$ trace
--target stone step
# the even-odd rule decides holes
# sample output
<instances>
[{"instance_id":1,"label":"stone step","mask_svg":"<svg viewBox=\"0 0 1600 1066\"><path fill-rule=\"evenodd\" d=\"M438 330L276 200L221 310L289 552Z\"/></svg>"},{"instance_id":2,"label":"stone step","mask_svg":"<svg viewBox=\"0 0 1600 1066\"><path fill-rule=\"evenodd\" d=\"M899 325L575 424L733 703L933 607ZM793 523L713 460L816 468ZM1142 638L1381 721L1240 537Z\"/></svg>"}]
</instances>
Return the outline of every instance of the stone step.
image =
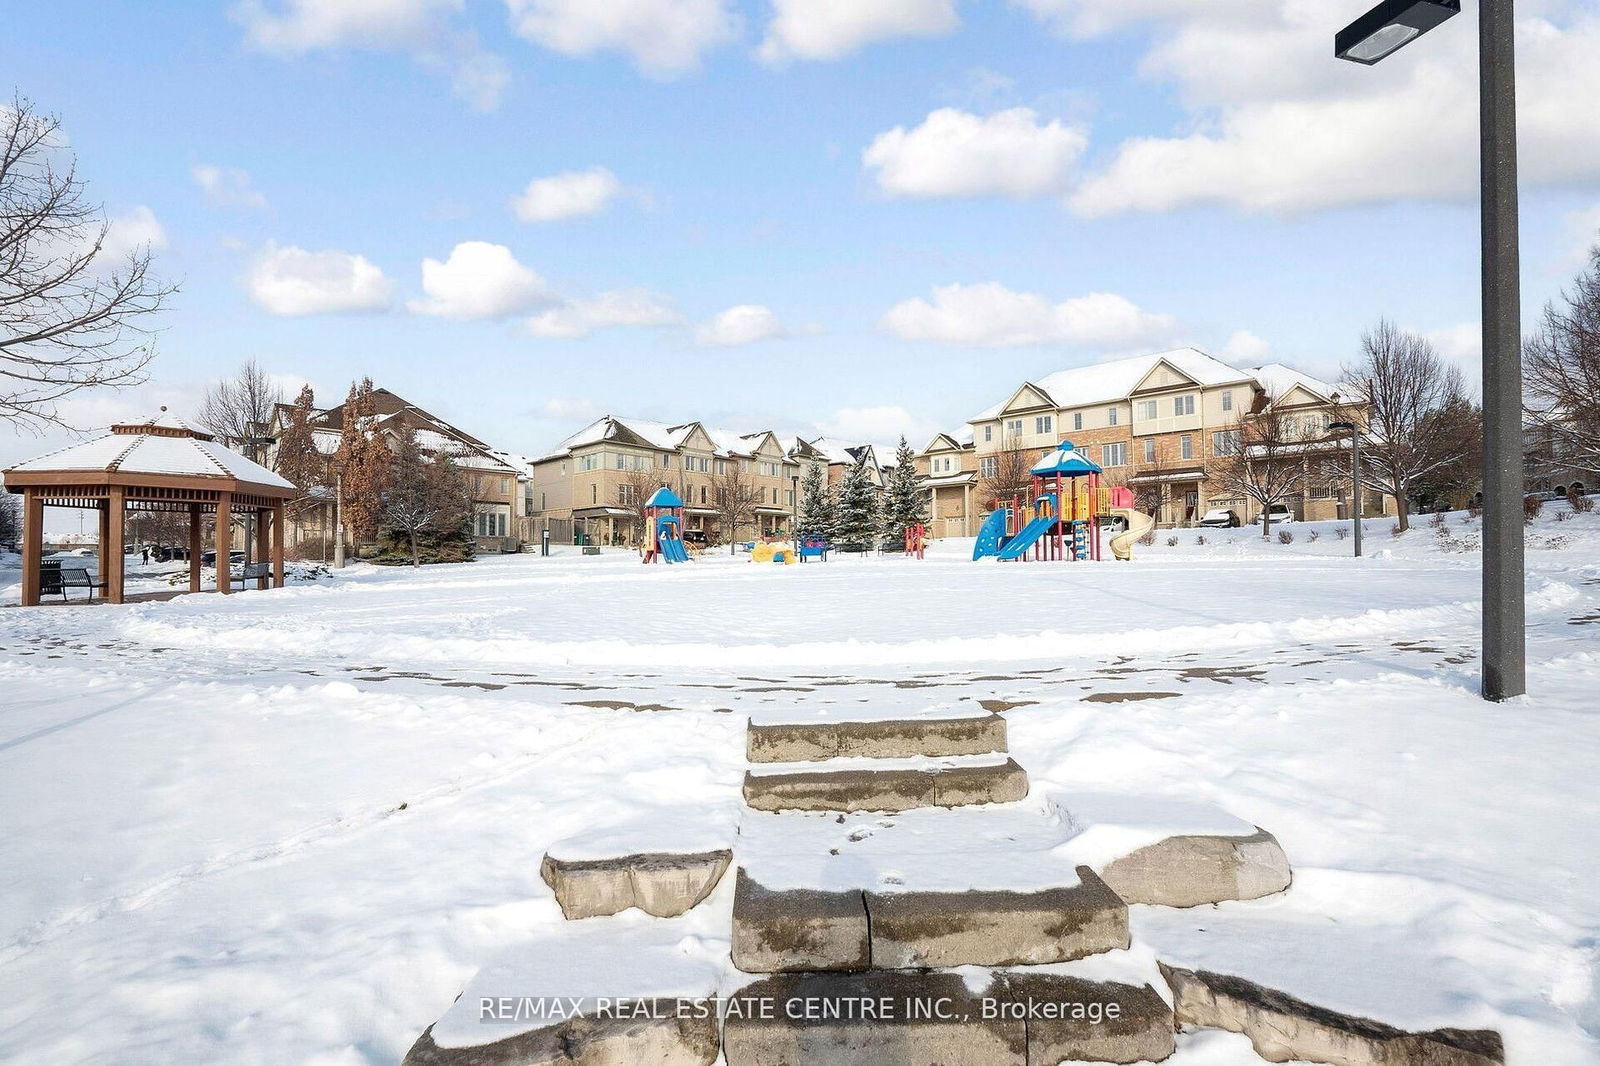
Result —
<instances>
[{"instance_id":1,"label":"stone step","mask_svg":"<svg viewBox=\"0 0 1600 1066\"><path fill-rule=\"evenodd\" d=\"M1293 878L1288 859L1274 835L1258 828L1253 834L1234 836L1176 835L1139 849L1102 867L1101 875L1126 902L1187 907L1232 900L1250 900L1287 890Z\"/></svg>"},{"instance_id":2,"label":"stone step","mask_svg":"<svg viewBox=\"0 0 1600 1066\"><path fill-rule=\"evenodd\" d=\"M1276 1062L1295 1060L1351 1066L1499 1066L1505 1061L1502 1038L1492 1030L1442 1029L1411 1033L1381 1022L1312 1005L1287 994L1234 976L1161 965L1161 971L1173 993L1177 1021L1184 1026L1221 1029L1246 1035L1261 1058Z\"/></svg>"},{"instance_id":3,"label":"stone step","mask_svg":"<svg viewBox=\"0 0 1600 1066\"><path fill-rule=\"evenodd\" d=\"M731 865L732 851L721 850L687 854L653 852L598 859L564 859L547 852L541 864L541 877L551 887L566 919L613 915L634 906L657 918L681 915L706 899Z\"/></svg>"},{"instance_id":4,"label":"stone step","mask_svg":"<svg viewBox=\"0 0 1600 1066\"><path fill-rule=\"evenodd\" d=\"M785 772L747 772L743 787L745 802L752 808L767 811L793 810L843 812L866 811L900 811L926 807L947 807L1020 801L1028 794L1027 773L1009 757L1002 762L962 763L925 768L813 770Z\"/></svg>"},{"instance_id":5,"label":"stone step","mask_svg":"<svg viewBox=\"0 0 1600 1066\"><path fill-rule=\"evenodd\" d=\"M829 891L802 888L768 889L740 870L736 883L732 924L732 958L739 970L754 973L943 967L1027 965L1067 961L1129 946L1127 906L1090 868L1081 866L1073 883L1037 891L882 892L861 890Z\"/></svg>"},{"instance_id":6,"label":"stone step","mask_svg":"<svg viewBox=\"0 0 1600 1066\"><path fill-rule=\"evenodd\" d=\"M874 971L860 974L802 973L765 978L733 994L723 1029L723 1055L727 1066L971 1066L1036 1066L1070 1060L1127 1063L1165 1059L1175 1049L1172 1011L1151 987L1108 982L1094 982L1057 975L996 973L984 989L974 992L960 974L945 972Z\"/></svg>"},{"instance_id":7,"label":"stone step","mask_svg":"<svg viewBox=\"0 0 1600 1066\"><path fill-rule=\"evenodd\" d=\"M900 758L974 755L1007 751L1006 719L996 713L977 716L893 720L750 724L747 734L747 756L751 763L797 762L816 761L842 757Z\"/></svg>"}]
</instances>

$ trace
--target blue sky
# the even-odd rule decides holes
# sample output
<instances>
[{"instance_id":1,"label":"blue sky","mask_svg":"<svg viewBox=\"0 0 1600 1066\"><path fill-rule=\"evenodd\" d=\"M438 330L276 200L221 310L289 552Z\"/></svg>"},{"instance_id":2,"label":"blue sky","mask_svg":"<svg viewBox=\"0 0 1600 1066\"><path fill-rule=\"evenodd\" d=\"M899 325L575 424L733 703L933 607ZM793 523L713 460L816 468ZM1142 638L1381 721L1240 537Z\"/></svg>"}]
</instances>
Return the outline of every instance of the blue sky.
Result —
<instances>
[{"instance_id":1,"label":"blue sky","mask_svg":"<svg viewBox=\"0 0 1600 1066\"><path fill-rule=\"evenodd\" d=\"M183 285L166 316L152 382L130 394L85 398L67 413L87 429L164 404L188 414L206 382L252 357L287 382L310 380L330 404L363 374L506 448L534 453L602 411L884 439L957 425L1026 378L1100 359L1188 342L1242 362L1277 360L1327 374L1350 356L1360 330L1382 314L1434 336L1449 356L1476 369L1477 259L1474 18L1458 17L1376 69L1333 61L1331 36L1366 0L878 0L270 0L241 4L58 1L8 5L0 78L62 120L90 191L131 239L155 239L161 271ZM1529 316L1567 280L1600 221L1600 118L1574 102L1600 97L1600 14L1580 0L1528 0L1522 7L1524 295ZM0 464L54 443L0 432ZM519 215L512 202L540 178L552 180Z\"/></svg>"}]
</instances>

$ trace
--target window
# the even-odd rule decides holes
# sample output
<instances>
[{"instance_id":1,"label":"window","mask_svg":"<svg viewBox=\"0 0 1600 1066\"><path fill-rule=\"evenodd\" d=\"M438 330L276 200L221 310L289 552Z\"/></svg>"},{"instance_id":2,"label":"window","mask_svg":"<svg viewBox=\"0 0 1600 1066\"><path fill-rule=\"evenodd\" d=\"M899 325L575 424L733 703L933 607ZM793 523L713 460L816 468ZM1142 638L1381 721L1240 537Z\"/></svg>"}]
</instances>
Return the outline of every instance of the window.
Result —
<instances>
[{"instance_id":1,"label":"window","mask_svg":"<svg viewBox=\"0 0 1600 1066\"><path fill-rule=\"evenodd\" d=\"M637 498L635 488L632 484L623 483L618 486L618 495L619 505L626 507L633 505Z\"/></svg>"},{"instance_id":2,"label":"window","mask_svg":"<svg viewBox=\"0 0 1600 1066\"><path fill-rule=\"evenodd\" d=\"M717 459L714 463L714 472L718 475L725 475L727 472L727 461L722 459Z\"/></svg>"},{"instance_id":3,"label":"window","mask_svg":"<svg viewBox=\"0 0 1600 1066\"><path fill-rule=\"evenodd\" d=\"M1195 398L1193 394L1188 395L1173 397L1174 405L1174 416L1180 416L1192 415L1194 412L1194 404Z\"/></svg>"},{"instance_id":4,"label":"window","mask_svg":"<svg viewBox=\"0 0 1600 1066\"><path fill-rule=\"evenodd\" d=\"M591 454L578 457L577 464L577 470L581 472L586 472L595 470L600 468L601 462L601 456L598 454Z\"/></svg>"},{"instance_id":5,"label":"window","mask_svg":"<svg viewBox=\"0 0 1600 1066\"><path fill-rule=\"evenodd\" d=\"M998 476L998 457L985 457L980 459L979 466L979 472L981 477L988 478L993 478Z\"/></svg>"},{"instance_id":6,"label":"window","mask_svg":"<svg viewBox=\"0 0 1600 1066\"><path fill-rule=\"evenodd\" d=\"M1194 457L1193 452L1193 444L1191 435L1186 434L1180 436L1180 456L1184 459L1191 459Z\"/></svg>"},{"instance_id":7,"label":"window","mask_svg":"<svg viewBox=\"0 0 1600 1066\"><path fill-rule=\"evenodd\" d=\"M1115 426L1119 424L1118 411L1114 406L1107 409L1107 426Z\"/></svg>"},{"instance_id":8,"label":"window","mask_svg":"<svg viewBox=\"0 0 1600 1066\"><path fill-rule=\"evenodd\" d=\"M1078 431L1083 429L1083 415L1081 412L1077 412L1072 415L1073 421L1073 430Z\"/></svg>"},{"instance_id":9,"label":"window","mask_svg":"<svg viewBox=\"0 0 1600 1066\"><path fill-rule=\"evenodd\" d=\"M1310 487L1309 493L1310 499L1327 499L1331 498L1333 494L1331 488L1326 485L1314 485Z\"/></svg>"},{"instance_id":10,"label":"window","mask_svg":"<svg viewBox=\"0 0 1600 1066\"><path fill-rule=\"evenodd\" d=\"M1238 454L1241 447L1241 431L1236 429L1216 432L1212 433L1213 441L1213 454L1219 456L1228 456Z\"/></svg>"},{"instance_id":11,"label":"window","mask_svg":"<svg viewBox=\"0 0 1600 1066\"><path fill-rule=\"evenodd\" d=\"M702 485L699 489L699 501L703 506L707 501L707 487Z\"/></svg>"},{"instance_id":12,"label":"window","mask_svg":"<svg viewBox=\"0 0 1600 1066\"><path fill-rule=\"evenodd\" d=\"M1154 463L1156 456L1156 451L1155 440L1152 438L1146 438L1143 442L1143 461L1146 463Z\"/></svg>"},{"instance_id":13,"label":"window","mask_svg":"<svg viewBox=\"0 0 1600 1066\"><path fill-rule=\"evenodd\" d=\"M1222 411L1229 412L1233 410L1233 395L1231 390L1224 390L1221 394L1221 407Z\"/></svg>"},{"instance_id":14,"label":"window","mask_svg":"<svg viewBox=\"0 0 1600 1066\"><path fill-rule=\"evenodd\" d=\"M542 511L546 509L546 494L541 491L539 509Z\"/></svg>"},{"instance_id":15,"label":"window","mask_svg":"<svg viewBox=\"0 0 1600 1066\"><path fill-rule=\"evenodd\" d=\"M1152 420L1157 417L1157 402L1154 400L1142 400L1136 404L1135 419L1142 421Z\"/></svg>"},{"instance_id":16,"label":"window","mask_svg":"<svg viewBox=\"0 0 1600 1066\"><path fill-rule=\"evenodd\" d=\"M1126 441L1102 445L1102 457L1101 466L1106 467L1123 466L1127 464L1127 446Z\"/></svg>"},{"instance_id":17,"label":"window","mask_svg":"<svg viewBox=\"0 0 1600 1066\"><path fill-rule=\"evenodd\" d=\"M509 479L503 476L500 480L500 491L502 495L508 495L510 492L510 488Z\"/></svg>"},{"instance_id":18,"label":"window","mask_svg":"<svg viewBox=\"0 0 1600 1066\"><path fill-rule=\"evenodd\" d=\"M1023 431L1023 422L1020 418L1006 421L1006 431L1009 436L1021 436Z\"/></svg>"},{"instance_id":19,"label":"window","mask_svg":"<svg viewBox=\"0 0 1600 1066\"><path fill-rule=\"evenodd\" d=\"M1035 419L1035 434L1047 434L1052 432L1053 420L1052 416L1040 416Z\"/></svg>"},{"instance_id":20,"label":"window","mask_svg":"<svg viewBox=\"0 0 1600 1066\"><path fill-rule=\"evenodd\" d=\"M983 428L983 438L986 443L992 441L992 437L993 425L985 425Z\"/></svg>"}]
</instances>

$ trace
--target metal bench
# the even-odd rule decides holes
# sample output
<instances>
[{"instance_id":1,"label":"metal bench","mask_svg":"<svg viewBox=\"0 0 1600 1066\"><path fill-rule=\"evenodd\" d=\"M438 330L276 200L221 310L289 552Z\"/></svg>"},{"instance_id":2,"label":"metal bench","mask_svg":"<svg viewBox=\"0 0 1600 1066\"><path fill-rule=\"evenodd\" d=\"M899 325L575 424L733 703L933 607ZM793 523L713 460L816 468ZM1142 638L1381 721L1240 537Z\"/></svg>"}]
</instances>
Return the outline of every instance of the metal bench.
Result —
<instances>
[{"instance_id":1,"label":"metal bench","mask_svg":"<svg viewBox=\"0 0 1600 1066\"><path fill-rule=\"evenodd\" d=\"M96 589L105 590L108 584L89 572L86 568L78 567L63 568L59 567L45 567L41 572L41 596L59 593L64 601L68 599L68 589L81 588L88 590L88 599L93 600Z\"/></svg>"},{"instance_id":2,"label":"metal bench","mask_svg":"<svg viewBox=\"0 0 1600 1066\"><path fill-rule=\"evenodd\" d=\"M251 562L243 565L240 573L235 576L230 572L230 583L236 581L240 583L242 587L252 580L269 579L273 576L272 565L267 562Z\"/></svg>"}]
</instances>

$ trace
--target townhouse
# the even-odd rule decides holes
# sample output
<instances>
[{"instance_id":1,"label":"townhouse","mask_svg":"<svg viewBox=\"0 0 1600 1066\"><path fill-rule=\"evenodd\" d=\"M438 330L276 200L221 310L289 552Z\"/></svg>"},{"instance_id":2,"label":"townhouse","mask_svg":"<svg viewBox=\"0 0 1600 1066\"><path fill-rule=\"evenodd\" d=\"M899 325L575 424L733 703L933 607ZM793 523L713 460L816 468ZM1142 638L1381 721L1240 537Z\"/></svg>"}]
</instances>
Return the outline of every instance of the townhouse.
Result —
<instances>
[{"instance_id":1,"label":"townhouse","mask_svg":"<svg viewBox=\"0 0 1600 1066\"><path fill-rule=\"evenodd\" d=\"M980 498L978 482L978 460L975 447L973 427L969 425L951 432L937 434L916 456L917 470L928 493L929 535L935 538L976 536L987 508Z\"/></svg>"},{"instance_id":2,"label":"townhouse","mask_svg":"<svg viewBox=\"0 0 1600 1066\"><path fill-rule=\"evenodd\" d=\"M791 528L801 467L770 430L740 433L693 422L674 424L608 415L595 421L528 463L527 512L535 527L551 529L553 541L561 530L586 543L637 545L642 535L641 508L645 499L660 485L670 485L685 501L685 530L704 534L709 541L776 535ZM730 503L729 492L740 498Z\"/></svg>"},{"instance_id":3,"label":"townhouse","mask_svg":"<svg viewBox=\"0 0 1600 1066\"><path fill-rule=\"evenodd\" d=\"M1361 403L1335 386L1277 363L1248 369L1231 366L1191 347L1061 371L1021 385L1006 399L971 419L978 510L987 511L1030 462L1068 438L1104 468L1107 484L1128 486L1161 526L1188 526L1211 508L1233 508L1245 522L1256 520L1257 506L1250 500L1227 490L1216 477L1218 464L1239 450L1241 420L1274 408L1304 443L1305 488L1287 503L1300 519L1315 520L1345 517L1351 504L1340 478L1321 476L1327 462L1349 447L1346 436L1329 431L1333 421L1361 417ZM930 475L960 473L960 442L953 438L942 444L936 439L926 451ZM1365 514L1389 514L1385 498L1368 492L1362 506ZM972 530L972 509L969 503L961 528ZM946 471L932 468L934 455L951 465Z\"/></svg>"}]
</instances>

